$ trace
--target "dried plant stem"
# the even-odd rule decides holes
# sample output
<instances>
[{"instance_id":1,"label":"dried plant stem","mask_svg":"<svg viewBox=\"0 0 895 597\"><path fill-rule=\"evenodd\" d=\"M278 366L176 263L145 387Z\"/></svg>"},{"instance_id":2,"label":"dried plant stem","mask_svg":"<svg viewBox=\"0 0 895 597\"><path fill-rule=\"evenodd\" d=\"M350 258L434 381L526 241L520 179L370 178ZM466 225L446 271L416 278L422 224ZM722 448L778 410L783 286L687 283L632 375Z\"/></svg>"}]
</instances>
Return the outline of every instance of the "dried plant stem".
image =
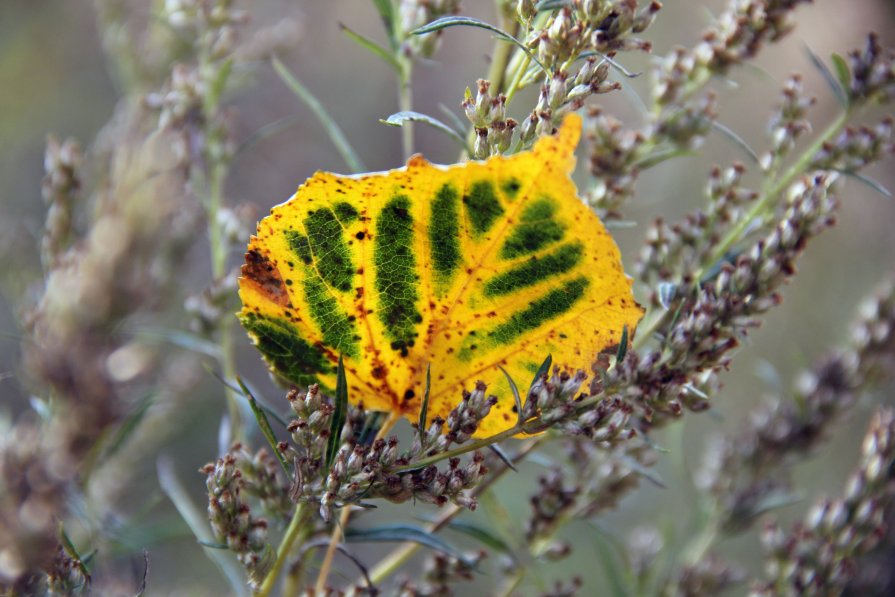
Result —
<instances>
[{"instance_id":1,"label":"dried plant stem","mask_svg":"<svg viewBox=\"0 0 895 597\"><path fill-rule=\"evenodd\" d=\"M315 587L315 594L321 595L325 594L326 584L332 564L336 549L342 538L343 532L349 521L350 517L350 507L346 505L342 510L338 522L334 526L330 540L322 562ZM392 411L378 432L374 440L383 439L392 429L402 416L400 412Z\"/></svg>"},{"instance_id":2,"label":"dried plant stem","mask_svg":"<svg viewBox=\"0 0 895 597\"><path fill-rule=\"evenodd\" d=\"M278 547L276 561L271 569L268 573L259 591L255 593L255 597L267 597L271 592L277 580L294 543L301 533L305 525L308 512L307 503L303 502L299 502L296 506L293 516L287 528L283 539Z\"/></svg>"},{"instance_id":3,"label":"dried plant stem","mask_svg":"<svg viewBox=\"0 0 895 597\"><path fill-rule=\"evenodd\" d=\"M420 549L420 543L406 542L384 557L369 574L370 581L375 585L380 583L394 573ZM429 525L426 532L433 533L438 532L466 508L456 505L451 505L438 519ZM474 490L473 495L480 495L489 489L506 471L510 470L507 465L502 463L501 468L496 470L480 485ZM546 436L542 435L528 441L512 459L514 464L520 462L542 442ZM359 584L362 579L358 579L355 584Z\"/></svg>"}]
</instances>

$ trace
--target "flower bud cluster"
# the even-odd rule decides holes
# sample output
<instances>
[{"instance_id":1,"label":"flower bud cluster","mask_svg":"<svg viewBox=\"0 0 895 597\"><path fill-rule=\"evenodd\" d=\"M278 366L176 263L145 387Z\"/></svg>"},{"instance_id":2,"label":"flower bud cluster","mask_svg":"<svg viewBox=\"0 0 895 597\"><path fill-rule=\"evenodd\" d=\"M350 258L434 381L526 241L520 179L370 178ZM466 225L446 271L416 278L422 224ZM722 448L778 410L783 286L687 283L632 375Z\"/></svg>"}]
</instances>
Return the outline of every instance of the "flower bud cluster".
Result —
<instances>
[{"instance_id":1,"label":"flower bud cluster","mask_svg":"<svg viewBox=\"0 0 895 597\"><path fill-rule=\"evenodd\" d=\"M585 135L589 145L590 172L595 179L593 189L588 197L588 202L599 211L600 215L605 218L621 218L619 211L623 203L633 195L635 183L639 173L636 163L641 153L645 138L642 132L624 128L621 122L613 117L604 113L599 107L590 110L588 121L589 125Z\"/></svg>"},{"instance_id":2,"label":"flower bud cluster","mask_svg":"<svg viewBox=\"0 0 895 597\"><path fill-rule=\"evenodd\" d=\"M293 504L289 496L289 485L283 474L281 466L277 459L264 447L254 453L250 452L241 444L237 443L231 448L230 453L236 460L235 466L241 473L245 493L259 500L262 510L270 516L286 520L293 513Z\"/></svg>"},{"instance_id":3,"label":"flower bud cluster","mask_svg":"<svg viewBox=\"0 0 895 597\"><path fill-rule=\"evenodd\" d=\"M228 549L236 554L248 573L250 584L255 588L261 583L275 561L275 553L267 539L267 523L264 519L253 517L250 507L242 494L246 484L242 474L237 465L237 458L230 453L214 462L205 465L200 471L207 476L206 483L209 501L208 514L214 537L227 545Z\"/></svg>"},{"instance_id":4,"label":"flower bud cluster","mask_svg":"<svg viewBox=\"0 0 895 597\"><path fill-rule=\"evenodd\" d=\"M604 444L572 438L566 444L567 464L572 467L581 486L581 494L576 516L580 518L593 518L617 507L621 499L639 487L643 471L653 466L657 461L657 453L643 438L636 436L607 450Z\"/></svg>"},{"instance_id":5,"label":"flower bud cluster","mask_svg":"<svg viewBox=\"0 0 895 597\"><path fill-rule=\"evenodd\" d=\"M71 138L61 142L51 135L47 140L47 145L44 156L44 167L45 173L42 183L42 196L48 207L44 231L41 241L41 256L44 267L48 270L57 263L69 240L71 234L73 205L81 190L83 157L79 144Z\"/></svg>"},{"instance_id":6,"label":"flower bud cluster","mask_svg":"<svg viewBox=\"0 0 895 597\"><path fill-rule=\"evenodd\" d=\"M437 417L433 419L425 433L415 439L411 454L433 455L447 450L451 445L466 443L477 430L480 423L490 412L491 408L497 401L496 396L486 394L487 387L482 381L477 381L473 392L463 391L461 401L448 415L447 420Z\"/></svg>"},{"instance_id":7,"label":"flower bud cluster","mask_svg":"<svg viewBox=\"0 0 895 597\"><path fill-rule=\"evenodd\" d=\"M887 409L880 409L875 414L863 442L860 465L847 483L844 495L838 499L823 499L811 509L803 522L797 524L788 535L777 523L768 523L762 535L762 541L770 556L766 569L770 580L766 585L754 587L752 595L795 595L827 593L840 590L857 571L854 558L872 549L886 533L885 508L892 501L895 484L895 413Z\"/></svg>"},{"instance_id":8,"label":"flower bud cluster","mask_svg":"<svg viewBox=\"0 0 895 597\"><path fill-rule=\"evenodd\" d=\"M652 22L662 6L660 2L654 1L638 9L636 0L576 0L569 6L561 9L549 18L543 29L531 31L526 43L535 50L540 61L548 66L565 64L587 50L593 50L605 54L616 51L628 51L633 50L650 51L651 43L632 36L642 33ZM534 8L528 2L522 1L516 6L524 21L531 21Z\"/></svg>"},{"instance_id":9,"label":"flower bud cluster","mask_svg":"<svg viewBox=\"0 0 895 597\"><path fill-rule=\"evenodd\" d=\"M477 159L484 159L492 155L504 153L509 149L517 123L514 119L507 117L505 107L507 99L505 95L499 93L495 98L489 91L491 82L480 78L477 82L477 92L474 97L469 89L466 90L466 95L461 105L468 119L473 125L476 136L473 147L472 158Z\"/></svg>"},{"instance_id":10,"label":"flower bud cluster","mask_svg":"<svg viewBox=\"0 0 895 597\"><path fill-rule=\"evenodd\" d=\"M851 80L847 92L851 103L857 103L871 101L882 103L891 100L895 95L895 52L890 48L883 48L880 44L878 34L872 33L868 35L867 43L863 52L856 50L849 54Z\"/></svg>"},{"instance_id":11,"label":"flower bud cluster","mask_svg":"<svg viewBox=\"0 0 895 597\"><path fill-rule=\"evenodd\" d=\"M233 52L237 42L239 28L247 22L248 14L245 10L233 9L233 0L165 0L163 17L171 27L188 35L194 36L199 44L209 50L209 58L215 60L225 57Z\"/></svg>"},{"instance_id":12,"label":"flower bud cluster","mask_svg":"<svg viewBox=\"0 0 895 597\"><path fill-rule=\"evenodd\" d=\"M218 328L222 320L226 317L232 317L233 305L233 300L236 295L238 274L232 273L217 280L197 294L189 296L184 300L184 310L190 317L189 325L191 330L203 336L209 336Z\"/></svg>"},{"instance_id":13,"label":"flower bud cluster","mask_svg":"<svg viewBox=\"0 0 895 597\"><path fill-rule=\"evenodd\" d=\"M46 589L48 595L75 595L89 592L91 577L87 568L81 560L74 557L67 553L63 547L59 546L52 563L46 573Z\"/></svg>"},{"instance_id":14,"label":"flower bud cluster","mask_svg":"<svg viewBox=\"0 0 895 597\"><path fill-rule=\"evenodd\" d=\"M539 487L537 493L530 497L530 502L532 509L531 517L526 521L525 538L529 543L534 544L542 540L548 540L552 537L557 526L563 522L564 517L570 515L576 504L581 489L579 485L566 486L564 476L560 469L554 468L546 475L538 478Z\"/></svg>"},{"instance_id":15,"label":"flower bud cluster","mask_svg":"<svg viewBox=\"0 0 895 597\"><path fill-rule=\"evenodd\" d=\"M887 154L895 153L895 145L892 141L892 133L893 121L892 117L886 117L874 127L862 126L858 128L847 127L835 141L825 143L814 158L811 165L812 168L848 172L857 172L866 166L879 160Z\"/></svg>"},{"instance_id":16,"label":"flower bud cluster","mask_svg":"<svg viewBox=\"0 0 895 597\"><path fill-rule=\"evenodd\" d=\"M416 29L444 16L456 14L460 11L460 0L401 0L399 9L401 30L405 35ZM402 45L403 52L410 56L418 56L424 58L431 58L438 48L442 31L421 35L407 35Z\"/></svg>"},{"instance_id":17,"label":"flower bud cluster","mask_svg":"<svg viewBox=\"0 0 895 597\"><path fill-rule=\"evenodd\" d=\"M705 595L718 595L733 587L742 583L746 580L746 571L715 556L710 554L695 563L683 566L676 576L663 593L671 597L697 597Z\"/></svg>"},{"instance_id":18,"label":"flower bud cluster","mask_svg":"<svg viewBox=\"0 0 895 597\"><path fill-rule=\"evenodd\" d=\"M417 597L455 594L457 590L456 583L475 580L473 574L478 566L487 556L487 552L483 551L463 553L463 558L438 552L428 557L423 565L423 571L421 582L408 580L403 583L398 594L402 597Z\"/></svg>"},{"instance_id":19,"label":"flower bud cluster","mask_svg":"<svg viewBox=\"0 0 895 597\"><path fill-rule=\"evenodd\" d=\"M815 102L815 98L804 96L801 76L796 74L788 79L782 90L782 101L778 110L772 117L769 123L771 146L769 150L761 156L760 162L763 169L767 170L785 156L794 148L796 140L804 133L810 132L811 128L810 122L805 118L808 110Z\"/></svg>"},{"instance_id":20,"label":"flower bud cluster","mask_svg":"<svg viewBox=\"0 0 895 597\"><path fill-rule=\"evenodd\" d=\"M835 422L857 402L860 393L881 377L883 381L895 375L895 279L889 279L874 298L865 303L859 320L853 328L852 345L822 359L810 370L800 376L794 400L773 399L751 417L746 431L732 439L717 439L705 452L705 460L697 478L698 484L712 493L724 515L722 526L731 532L749 527L775 495L789 493L786 478L770 472L778 469L794 456L808 454L822 439Z\"/></svg>"},{"instance_id":21,"label":"flower bud cluster","mask_svg":"<svg viewBox=\"0 0 895 597\"><path fill-rule=\"evenodd\" d=\"M713 253L715 240L743 217L744 208L759 196L755 191L743 187L742 180L746 170L742 164L735 163L726 169L715 166L710 173L706 187L706 194L709 201L705 211L699 210L686 216L681 222L670 225L660 218L647 230L646 240L635 268L639 278L649 285L654 287L660 281L681 280L685 285L692 282L693 274ZM660 304L659 291L654 291L651 301L656 305Z\"/></svg>"}]
</instances>

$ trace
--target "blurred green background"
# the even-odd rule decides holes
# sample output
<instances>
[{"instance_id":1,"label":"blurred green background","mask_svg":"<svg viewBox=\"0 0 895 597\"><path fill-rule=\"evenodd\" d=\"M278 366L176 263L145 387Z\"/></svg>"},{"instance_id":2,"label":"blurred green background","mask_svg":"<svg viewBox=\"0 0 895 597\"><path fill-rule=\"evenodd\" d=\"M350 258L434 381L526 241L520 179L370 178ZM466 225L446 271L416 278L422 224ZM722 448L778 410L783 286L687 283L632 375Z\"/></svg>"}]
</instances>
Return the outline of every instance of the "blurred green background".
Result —
<instances>
[{"instance_id":1,"label":"blurred green background","mask_svg":"<svg viewBox=\"0 0 895 597\"><path fill-rule=\"evenodd\" d=\"M39 243L45 209L40 193L45 135L77 137L88 150L97 131L112 115L121 93L103 52L102 34L90 1L84 0L1 0L0 7L0 395L9 417L27 408L30 389L18 374L23 311L41 290ZM735 432L766 393L789 390L795 373L847 338L848 327L859 301L895 263L895 201L851 179L844 188L838 226L809 246L796 278L784 291L785 301L741 349L710 414L692 415L658 439L670 452L661 456L658 470L668 489L645 484L600 524L623 539L636 527L655 525L675 541L683 541L692 527L692 489L687 473L699 465L709 434ZM299 43L281 58L336 118L370 170L401 166L400 132L377 122L398 109L391 70L339 33L340 21L377 40L384 39L371 3L360 1L245 0L238 4L252 13L250 32L289 17L301 24ZM221 385L199 369L188 376L178 403L178 423L157 432L166 439L156 450L129 455L133 477L118 501L122 517L146 508L142 533L123 534L118 550L99 556L104 565L140 576L144 543L151 553L150 594L218 595L226 586L157 487L154 465L160 451L172 456L198 507L204 508L204 480L195 470L217 454L217 430L224 407ZM780 44L766 48L752 66L733 71L730 80L715 83L720 99L720 120L757 149L764 148L767 117L778 100L778 90L788 74L799 71L818 100L810 118L820 130L838 109L834 98L807 57L806 46L822 57L862 46L867 32L874 29L890 47L895 39L895 4L890 0L820 0L797 11L798 28ZM254 202L260 214L289 196L314 170L348 170L313 116L285 87L267 63L260 63L240 74L241 85L227 97L238 113L237 139L245 139L266 124L294 114L298 121L282 134L261 141L235 163L226 191L230 203ZM659 215L672 221L701 205L704 180L711 166L747 160L741 149L714 132L698 156L675 159L642 175L637 198L626 213L638 226L615 231L628 269L633 265L647 224ZM464 90L485 74L492 40L485 30L449 29L434 60L415 69L415 110L438 115L442 103L458 113ZM891 401L891 388L861 404L817 453L794 470L805 501L779 511L784 521L799 516L819 492L837 493L854 463L872 403ZM694 45L701 30L725 3L669 0L648 34L658 57L676 45ZM580 526L565 533L578 547L571 557L543 571L547 580L582 575L591 587L601 587L592 529ZM500 485L496 496L517 519L527 515L527 498L544 467L531 461ZM431 129L416 127L417 150L438 163L456 160L454 143ZM256 355L240 333L240 370L274 400L281 393L270 385ZM751 534L723 544L722 551L759 571L758 539ZM627 93L599 97L606 110L632 126L639 122L640 111ZM184 294L200 292L209 275L207 251L199 248L184 283ZM384 508L358 522L433 515L429 507ZM895 168L891 159L866 174L895 190ZM493 21L492 2L465 1L463 13ZM633 71L648 70L649 56L626 55L620 58ZM533 95L516 99L513 116L521 120L533 102ZM369 563L386 548L366 547L357 551ZM625 82L635 93L645 93L645 77ZM134 2L148 19L154 3ZM581 185L588 184L583 166L576 175ZM872 123L883 114L867 115Z\"/></svg>"}]
</instances>

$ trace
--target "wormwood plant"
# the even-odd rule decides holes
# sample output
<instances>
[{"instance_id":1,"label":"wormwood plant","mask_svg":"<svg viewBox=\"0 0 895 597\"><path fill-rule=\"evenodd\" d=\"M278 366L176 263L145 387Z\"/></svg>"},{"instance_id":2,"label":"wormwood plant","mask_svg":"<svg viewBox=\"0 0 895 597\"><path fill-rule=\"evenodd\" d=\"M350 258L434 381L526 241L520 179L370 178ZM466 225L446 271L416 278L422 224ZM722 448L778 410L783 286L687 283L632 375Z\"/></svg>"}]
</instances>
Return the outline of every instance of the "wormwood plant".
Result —
<instances>
[{"instance_id":1,"label":"wormwood plant","mask_svg":"<svg viewBox=\"0 0 895 597\"><path fill-rule=\"evenodd\" d=\"M320 173L252 233L254 216L244 207L230 207L224 191L233 161L255 141L238 139L225 93L262 60L315 112L352 171L364 171L349 134L275 55L298 34L289 21L244 38L249 14L229 0L166 0L148 17L125 1L95 0L110 58L127 97L88 155L74 141L48 141L43 195L49 209L40 248L45 280L24 326L23 371L35 389L34 411L7 425L0 448L0 579L6 595L144 592L153 584L152 557L165 546L115 513L136 455L158 454L191 386L190 373L203 362L221 379L222 453L201 469L207 491L207 519L197 509L170 461L159 458L158 481L234 594L613 594L712 595L728 590L757 595L885 594L893 580L879 564L893 557L895 413L884 405L874 405L857 464L837 497L805 498L801 522L780 522L775 509L795 499L789 465L809 455L865 397L890 388L895 356L895 280L890 273L857 312L850 339L805 370L790 393L779 390L733 436L710 439L695 478L699 527L661 561L662 538L643 530L626 545L601 538L605 585L593 586L561 566L572 552L590 547L569 542L565 531L580 525L605 538L597 522L634 490L657 491L658 432L726 400L720 379L748 335L775 306L811 241L835 224L841 196L856 182L887 191L862 171L892 154L891 119L867 120L895 99L895 53L870 33L864 47L814 61L840 105L828 123L810 124L811 104L798 74L783 83L765 146L754 150L718 121L714 81L728 77L793 30L806 1L731 0L694 45L653 57L643 121L628 124L598 106L599 95L619 92L637 73L626 65L632 53L650 53L649 29L663 5L630 0L496 1L493 23L463 16L459 1L373 0L386 32L383 46L343 24L347 38L384 60L395 73L400 111L383 120L402 129L404 157L413 154L413 124L434 126L463 149L461 164L440 170L412 157L405 171L355 179ZM699 149L710 131L721 130L751 158L748 164L718 165L708 173L703 208L674 221L657 217L632 265L633 290L621 274L617 249L599 221L622 227L644 172ZM413 110L413 69L434 57L444 36L489 35L496 39L484 76L457 98L468 122ZM265 399L236 371L236 259L250 241L240 283L242 321L275 374L286 381L285 400ZM513 475L531 492L529 515L517 525L493 497L496 484ZM717 549L723 540L759 528L765 566L735 561ZM185 256L198 245L208 254L211 276L202 290L184 300ZM580 125L581 114L589 182L576 191L565 175ZM574 320L589 289L614 275L619 279L587 326ZM476 303L436 320L437 299L477 287L492 303ZM135 578L110 566L116 549L134 550L135 535L144 549ZM431 325L446 335L465 317L495 321L435 348ZM463 272L490 233L512 266L489 260ZM364 524L369 511L389 503L406 504L389 524ZM518 353L498 360L504 371L479 366L478 355L496 347ZM550 459L544 475L519 480L518 464ZM190 360L166 358L159 342L186 347ZM481 506L489 510L487 523L471 523L464 514ZM75 224L89 192L93 207L82 229ZM499 304L529 286L544 291ZM140 320L157 319L151 343ZM389 196L384 206L368 201L373 190ZM431 212L414 207L423 195ZM509 207L519 193L519 217Z\"/></svg>"}]
</instances>

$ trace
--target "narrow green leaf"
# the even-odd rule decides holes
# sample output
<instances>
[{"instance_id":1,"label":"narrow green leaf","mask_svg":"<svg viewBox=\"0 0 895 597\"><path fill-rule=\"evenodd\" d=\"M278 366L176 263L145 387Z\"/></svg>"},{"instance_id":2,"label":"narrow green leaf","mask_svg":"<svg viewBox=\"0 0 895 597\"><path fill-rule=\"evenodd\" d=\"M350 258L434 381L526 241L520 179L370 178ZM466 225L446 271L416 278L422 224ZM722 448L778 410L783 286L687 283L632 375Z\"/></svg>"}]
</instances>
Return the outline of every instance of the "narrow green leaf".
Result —
<instances>
[{"instance_id":1,"label":"narrow green leaf","mask_svg":"<svg viewBox=\"0 0 895 597\"><path fill-rule=\"evenodd\" d=\"M225 89L235 61L231 58L229 58L223 62L215 78L212 83L208 100L212 105L216 105L219 103Z\"/></svg>"},{"instance_id":2,"label":"narrow green leaf","mask_svg":"<svg viewBox=\"0 0 895 597\"><path fill-rule=\"evenodd\" d=\"M348 528L345 533L346 542L413 542L429 548L457 558L471 567L473 563L465 557L463 553L442 538L418 526L403 524L394 524L362 529Z\"/></svg>"},{"instance_id":3,"label":"narrow green leaf","mask_svg":"<svg viewBox=\"0 0 895 597\"><path fill-rule=\"evenodd\" d=\"M543 376L549 376L549 373L552 366L552 355L548 354L545 360L541 365L535 375L532 381L529 389Z\"/></svg>"},{"instance_id":4,"label":"narrow green leaf","mask_svg":"<svg viewBox=\"0 0 895 597\"><path fill-rule=\"evenodd\" d=\"M819 56L806 44L805 49L812 63L821 74L839 103L844 108L848 108L849 100L847 92L841 85L838 77L834 75Z\"/></svg>"},{"instance_id":5,"label":"narrow green leaf","mask_svg":"<svg viewBox=\"0 0 895 597\"><path fill-rule=\"evenodd\" d=\"M498 365L498 367L507 379L515 404L517 416L517 423L522 423L523 402L517 386L509 374L502 366Z\"/></svg>"},{"instance_id":6,"label":"narrow green leaf","mask_svg":"<svg viewBox=\"0 0 895 597\"><path fill-rule=\"evenodd\" d=\"M832 53L831 56L831 61L833 65L839 85L844 92L848 93L851 87L851 73L847 62L840 54Z\"/></svg>"},{"instance_id":7,"label":"narrow green leaf","mask_svg":"<svg viewBox=\"0 0 895 597\"><path fill-rule=\"evenodd\" d=\"M287 480L293 476L284 457L277 446L278 442L264 410L259 405L249 389L244 383L239 375L236 380L244 395L248 399L249 405L264 436L281 465Z\"/></svg>"},{"instance_id":8,"label":"narrow green leaf","mask_svg":"<svg viewBox=\"0 0 895 597\"><path fill-rule=\"evenodd\" d=\"M283 81L295 94L301 100L312 110L325 129L337 150L353 173L365 172L367 169L350 144L338 124L332 118L320 102L298 80L282 63L275 55L271 60L274 69Z\"/></svg>"},{"instance_id":9,"label":"narrow green leaf","mask_svg":"<svg viewBox=\"0 0 895 597\"><path fill-rule=\"evenodd\" d=\"M468 26L486 29L496 34L500 37L517 45L534 62L546 73L550 72L523 43L508 33L486 22L471 17L457 16L445 16L412 31L409 33L415 35L421 35L436 32L449 27L458 26Z\"/></svg>"},{"instance_id":10,"label":"narrow green leaf","mask_svg":"<svg viewBox=\"0 0 895 597\"><path fill-rule=\"evenodd\" d=\"M58 524L60 539L62 546L66 552L73 558L80 561L81 559L78 551L65 530L63 523L60 521Z\"/></svg>"},{"instance_id":11,"label":"narrow green leaf","mask_svg":"<svg viewBox=\"0 0 895 597\"><path fill-rule=\"evenodd\" d=\"M730 140L732 141L744 151L755 164L759 163L759 157L755 151L750 147L746 141L730 128L723 124L715 120L711 121L711 126L721 133Z\"/></svg>"},{"instance_id":12,"label":"narrow green leaf","mask_svg":"<svg viewBox=\"0 0 895 597\"><path fill-rule=\"evenodd\" d=\"M381 47L375 42L351 29L343 23L338 23L341 31L363 48L367 50L384 61L397 73L401 74L402 67L393 53Z\"/></svg>"},{"instance_id":13,"label":"narrow green leaf","mask_svg":"<svg viewBox=\"0 0 895 597\"><path fill-rule=\"evenodd\" d=\"M107 461L115 455L126 442L136 428L143 419L151 406L155 398L155 394L149 393L140 399L133 411L126 417L118 427L102 453L96 466Z\"/></svg>"},{"instance_id":14,"label":"narrow green leaf","mask_svg":"<svg viewBox=\"0 0 895 597\"><path fill-rule=\"evenodd\" d=\"M418 419L418 431L422 440L426 433L428 402L429 404L431 381L431 367L429 363L427 366L425 389Z\"/></svg>"},{"instance_id":15,"label":"narrow green leaf","mask_svg":"<svg viewBox=\"0 0 895 597\"><path fill-rule=\"evenodd\" d=\"M566 7L571 6L571 0L539 0L535 5L535 10L538 12L543 12L560 9Z\"/></svg>"},{"instance_id":16,"label":"narrow green leaf","mask_svg":"<svg viewBox=\"0 0 895 597\"><path fill-rule=\"evenodd\" d=\"M394 7L391 0L373 0L373 3L379 13L389 41L393 51L397 50L399 45L396 38L395 31L395 23L396 23Z\"/></svg>"},{"instance_id":17,"label":"narrow green leaf","mask_svg":"<svg viewBox=\"0 0 895 597\"><path fill-rule=\"evenodd\" d=\"M334 410L332 416L330 427L330 434L327 447L325 465L325 470L329 471L341 445L341 433L347 416L348 400L348 388L344 365L342 356L340 355L337 372L337 377L334 401Z\"/></svg>"},{"instance_id":18,"label":"narrow green leaf","mask_svg":"<svg viewBox=\"0 0 895 597\"><path fill-rule=\"evenodd\" d=\"M212 549L227 550L229 546L225 543L201 540L197 540L197 543L205 547Z\"/></svg>"},{"instance_id":19,"label":"narrow green leaf","mask_svg":"<svg viewBox=\"0 0 895 597\"><path fill-rule=\"evenodd\" d=\"M438 107L450 122L450 126L458 133L462 131L467 130L470 125L469 121L463 121L456 113L456 112L443 103L439 103ZM469 92L469 88L467 86L467 92Z\"/></svg>"},{"instance_id":20,"label":"narrow green leaf","mask_svg":"<svg viewBox=\"0 0 895 597\"><path fill-rule=\"evenodd\" d=\"M621 338L618 347L616 358L615 367L622 363L626 355L628 346L628 326L624 325Z\"/></svg>"},{"instance_id":21,"label":"narrow green leaf","mask_svg":"<svg viewBox=\"0 0 895 597\"><path fill-rule=\"evenodd\" d=\"M152 327L146 328L137 328L133 332L136 337L147 342L156 342L163 341L196 353L208 356L216 360L220 360L221 356L220 345L200 337L192 333L181 330Z\"/></svg>"},{"instance_id":22,"label":"narrow green leaf","mask_svg":"<svg viewBox=\"0 0 895 597\"><path fill-rule=\"evenodd\" d=\"M598 56L623 75L628 78L636 78L641 76L642 72L632 72L611 57L598 51L586 51L578 55L578 58L587 58L591 56Z\"/></svg>"},{"instance_id":23,"label":"narrow green leaf","mask_svg":"<svg viewBox=\"0 0 895 597\"><path fill-rule=\"evenodd\" d=\"M265 125L259 128L242 141L234 152L234 160L246 154L249 150L262 141L269 139L287 130L293 126L301 122L302 118L298 114L294 114L276 120Z\"/></svg>"},{"instance_id":24,"label":"narrow green leaf","mask_svg":"<svg viewBox=\"0 0 895 597\"><path fill-rule=\"evenodd\" d=\"M415 111L401 111L391 115L385 119L380 119L381 123L391 126L399 127L403 126L406 122L423 122L447 134L459 144L464 150L468 150L465 140L462 135L446 124L435 118Z\"/></svg>"},{"instance_id":25,"label":"narrow green leaf","mask_svg":"<svg viewBox=\"0 0 895 597\"><path fill-rule=\"evenodd\" d=\"M893 198L893 193L879 182L867 176L855 171L839 171L847 176L855 179L869 187L887 198Z\"/></svg>"},{"instance_id":26,"label":"narrow green leaf","mask_svg":"<svg viewBox=\"0 0 895 597\"><path fill-rule=\"evenodd\" d=\"M515 472L518 472L518 470L513 463L510 457L496 444L489 444L488 447L507 467Z\"/></svg>"},{"instance_id":27,"label":"narrow green leaf","mask_svg":"<svg viewBox=\"0 0 895 597\"><path fill-rule=\"evenodd\" d=\"M511 548L506 542L492 531L482 526L462 521L452 521L447 525L450 529L468 536L488 547L499 552L507 554L515 561L516 557Z\"/></svg>"},{"instance_id":28,"label":"narrow green leaf","mask_svg":"<svg viewBox=\"0 0 895 597\"><path fill-rule=\"evenodd\" d=\"M620 572L623 568L624 558L620 556L622 548L614 541L608 537L606 531L596 525L592 524L599 532L593 534L595 547L598 554L598 560L607 580L609 594L614 597L626 597L633 594L624 578Z\"/></svg>"},{"instance_id":29,"label":"narrow green leaf","mask_svg":"<svg viewBox=\"0 0 895 597\"><path fill-rule=\"evenodd\" d=\"M633 458L622 456L620 458L620 462L641 477L646 479L658 487L663 489L667 489L667 486L656 471L645 466Z\"/></svg>"}]
</instances>

